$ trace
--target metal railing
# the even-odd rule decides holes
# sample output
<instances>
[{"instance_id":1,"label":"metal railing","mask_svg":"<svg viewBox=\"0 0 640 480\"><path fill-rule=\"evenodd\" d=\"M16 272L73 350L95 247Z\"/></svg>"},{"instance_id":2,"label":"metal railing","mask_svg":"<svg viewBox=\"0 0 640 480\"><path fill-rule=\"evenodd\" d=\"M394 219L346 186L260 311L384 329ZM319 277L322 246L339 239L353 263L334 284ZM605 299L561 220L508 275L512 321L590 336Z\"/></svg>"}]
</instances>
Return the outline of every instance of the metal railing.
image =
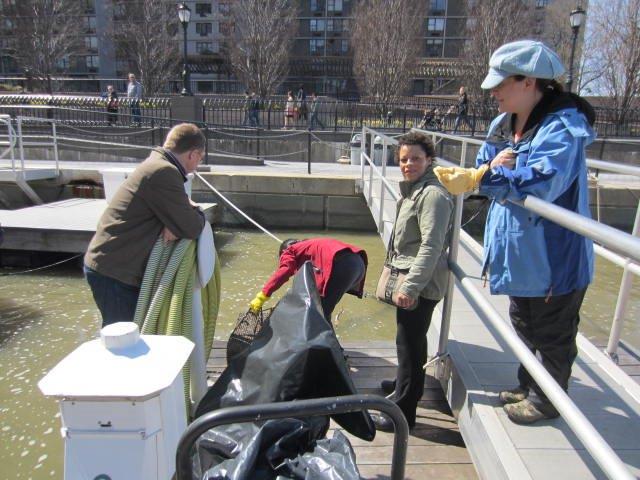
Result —
<instances>
[{"instance_id":1,"label":"metal railing","mask_svg":"<svg viewBox=\"0 0 640 480\"><path fill-rule=\"evenodd\" d=\"M325 97L320 97L317 104L314 127L321 130L344 131L367 126L382 130L392 129L406 131L412 128L424 128L441 131L454 131L457 115L457 100L450 98L405 98L393 103L383 103L372 101L347 101ZM213 124L239 127L252 125L248 113L247 100L240 95L199 95L203 100L203 121ZM39 105L99 111L105 111L107 101L105 97L98 96L44 95L0 95L0 105ZM595 106L596 118L594 127L600 138L630 137L635 138L640 137L640 109L631 109L623 117L618 109ZM260 100L256 117L259 127L267 129L279 129L284 127L286 96L276 95ZM468 122L462 121L459 126L460 132L472 134L485 132L498 111L491 105L486 107L471 103L467 114ZM147 97L140 101L142 115L166 118L171 118L170 97ZM308 128L311 123L311 97L307 96L305 113L300 112L300 105L296 103L297 111L292 120L293 127ZM119 99L119 112L128 113L135 101L122 94Z\"/></svg>"},{"instance_id":2,"label":"metal railing","mask_svg":"<svg viewBox=\"0 0 640 480\"><path fill-rule=\"evenodd\" d=\"M450 270L447 292L443 301L442 320L437 354L429 363L436 362L436 375L443 379L448 353L448 341L454 283L458 279L461 290L476 312L490 323L524 366L607 476L612 479L630 479L635 478L625 465L561 387L557 383L457 263L458 241L460 237L463 195L457 195L454 210L454 224L448 258ZM602 243L596 250L599 254L608 259L616 258L615 263L623 266L625 272L617 304L626 305L630 289L628 274L637 272L640 261L640 240L637 236L640 213L640 204L637 213L633 236L532 196L527 196L524 201L515 203L570 230ZM373 134L381 137L384 149L389 145L397 145L397 140L365 127L362 131L361 182L365 184L365 167L369 168L369 184L368 201L371 206L374 174L380 176L384 173L384 158L382 170L373 164ZM481 145L482 141L434 132L422 131L432 137L435 145L444 139L461 141L460 165L465 165L468 144ZM640 175L640 168L624 166L600 161L587 161L590 168ZM614 320L609 344L617 348L624 310L621 306L622 313ZM398 193L390 191L388 180L380 178L385 188L380 192L389 191L392 199L398 200ZM466 233L462 238L464 243L473 241ZM380 209L384 208L384 195L380 196ZM384 226L379 228L386 243Z\"/></svg>"},{"instance_id":3,"label":"metal railing","mask_svg":"<svg viewBox=\"0 0 640 480\"><path fill-rule=\"evenodd\" d=\"M390 479L395 480L402 480L404 475L409 429L406 419L397 405L389 400L375 395L360 395L345 396L240 406L224 408L207 413L192 422L182 436L178 444L176 454L176 480L190 480L192 476L192 463L191 454L196 440L204 433L214 427L227 424L261 421L272 419L324 416L368 410L382 411L390 417L394 425L394 438Z\"/></svg>"}]
</instances>

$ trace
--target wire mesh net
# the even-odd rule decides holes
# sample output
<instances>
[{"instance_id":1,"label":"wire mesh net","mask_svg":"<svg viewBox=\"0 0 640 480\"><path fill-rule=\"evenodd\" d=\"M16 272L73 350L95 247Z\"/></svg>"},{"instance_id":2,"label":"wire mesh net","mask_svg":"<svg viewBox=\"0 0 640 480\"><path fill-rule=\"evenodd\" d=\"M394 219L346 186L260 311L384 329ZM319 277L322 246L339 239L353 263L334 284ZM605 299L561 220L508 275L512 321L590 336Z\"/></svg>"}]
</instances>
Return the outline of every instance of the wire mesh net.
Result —
<instances>
[{"instance_id":1,"label":"wire mesh net","mask_svg":"<svg viewBox=\"0 0 640 480\"><path fill-rule=\"evenodd\" d=\"M272 307L255 313L250 309L245 313L239 315L237 322L231 334L227 343L227 363L232 358L246 349L253 341L268 321L275 307Z\"/></svg>"}]
</instances>

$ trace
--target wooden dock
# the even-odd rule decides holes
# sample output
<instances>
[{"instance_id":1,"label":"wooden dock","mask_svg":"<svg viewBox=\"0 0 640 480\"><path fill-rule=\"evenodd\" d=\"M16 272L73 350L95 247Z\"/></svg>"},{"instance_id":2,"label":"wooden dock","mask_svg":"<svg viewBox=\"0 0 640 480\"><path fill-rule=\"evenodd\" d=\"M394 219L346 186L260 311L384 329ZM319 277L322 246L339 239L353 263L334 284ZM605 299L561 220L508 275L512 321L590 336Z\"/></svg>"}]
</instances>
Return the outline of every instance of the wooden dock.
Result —
<instances>
[{"instance_id":1,"label":"wooden dock","mask_svg":"<svg viewBox=\"0 0 640 480\"><path fill-rule=\"evenodd\" d=\"M471 480L478 477L455 420L450 410L439 383L432 375L434 371L427 371L424 395L419 405L417 425L410 433L406 467L406 478L416 480L435 478L440 480L457 479ZM352 377L359 393L364 393L384 395L379 386L381 380L394 377L397 364L395 343L391 342L373 341L343 343L347 355ZM367 442L346 433L355 451L357 463L363 478L380 480L389 478L393 437L392 433L378 432L373 442ZM208 379L211 385L226 367L226 343L216 341L207 365ZM330 429L340 429L333 421Z\"/></svg>"}]
</instances>

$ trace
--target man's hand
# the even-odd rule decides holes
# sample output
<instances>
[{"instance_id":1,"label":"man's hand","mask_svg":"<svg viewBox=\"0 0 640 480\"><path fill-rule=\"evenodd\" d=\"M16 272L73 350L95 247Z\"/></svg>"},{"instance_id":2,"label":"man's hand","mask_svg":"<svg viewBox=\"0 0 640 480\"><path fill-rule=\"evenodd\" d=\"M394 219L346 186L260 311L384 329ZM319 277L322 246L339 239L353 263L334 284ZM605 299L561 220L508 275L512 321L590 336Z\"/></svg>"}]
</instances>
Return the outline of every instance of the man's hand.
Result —
<instances>
[{"instance_id":1,"label":"man's hand","mask_svg":"<svg viewBox=\"0 0 640 480\"><path fill-rule=\"evenodd\" d=\"M402 293L398 293L396 303L397 306L403 308L411 308L415 302L417 300L415 300L408 296Z\"/></svg>"},{"instance_id":2,"label":"man's hand","mask_svg":"<svg viewBox=\"0 0 640 480\"><path fill-rule=\"evenodd\" d=\"M162 231L162 236L165 242L171 242L176 240L179 238L175 235L174 235L168 227L164 227Z\"/></svg>"},{"instance_id":3,"label":"man's hand","mask_svg":"<svg viewBox=\"0 0 640 480\"><path fill-rule=\"evenodd\" d=\"M496 168L502 166L506 168L511 169L515 166L516 160L516 154L511 148L507 148L503 150L491 161L490 166L492 168Z\"/></svg>"}]
</instances>

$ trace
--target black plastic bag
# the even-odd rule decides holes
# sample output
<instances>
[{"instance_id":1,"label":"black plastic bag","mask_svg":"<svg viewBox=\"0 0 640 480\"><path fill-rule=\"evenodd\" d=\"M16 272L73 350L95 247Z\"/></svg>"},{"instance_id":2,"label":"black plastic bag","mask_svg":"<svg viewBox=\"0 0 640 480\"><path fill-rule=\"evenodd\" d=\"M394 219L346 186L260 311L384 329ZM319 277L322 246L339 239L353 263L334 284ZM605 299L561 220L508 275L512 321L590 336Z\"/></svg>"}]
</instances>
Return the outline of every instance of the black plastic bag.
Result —
<instances>
[{"instance_id":1,"label":"black plastic bag","mask_svg":"<svg viewBox=\"0 0 640 480\"><path fill-rule=\"evenodd\" d=\"M350 376L341 347L332 328L324 318L319 296L315 282L311 263L307 261L294 277L292 287L278 304L271 315L269 321L246 350L232 358L225 370L198 405L196 417L220 408L234 406L357 394L356 389ZM349 432L365 440L372 440L375 436L375 428L367 411L333 415L334 420Z\"/></svg>"}]
</instances>

